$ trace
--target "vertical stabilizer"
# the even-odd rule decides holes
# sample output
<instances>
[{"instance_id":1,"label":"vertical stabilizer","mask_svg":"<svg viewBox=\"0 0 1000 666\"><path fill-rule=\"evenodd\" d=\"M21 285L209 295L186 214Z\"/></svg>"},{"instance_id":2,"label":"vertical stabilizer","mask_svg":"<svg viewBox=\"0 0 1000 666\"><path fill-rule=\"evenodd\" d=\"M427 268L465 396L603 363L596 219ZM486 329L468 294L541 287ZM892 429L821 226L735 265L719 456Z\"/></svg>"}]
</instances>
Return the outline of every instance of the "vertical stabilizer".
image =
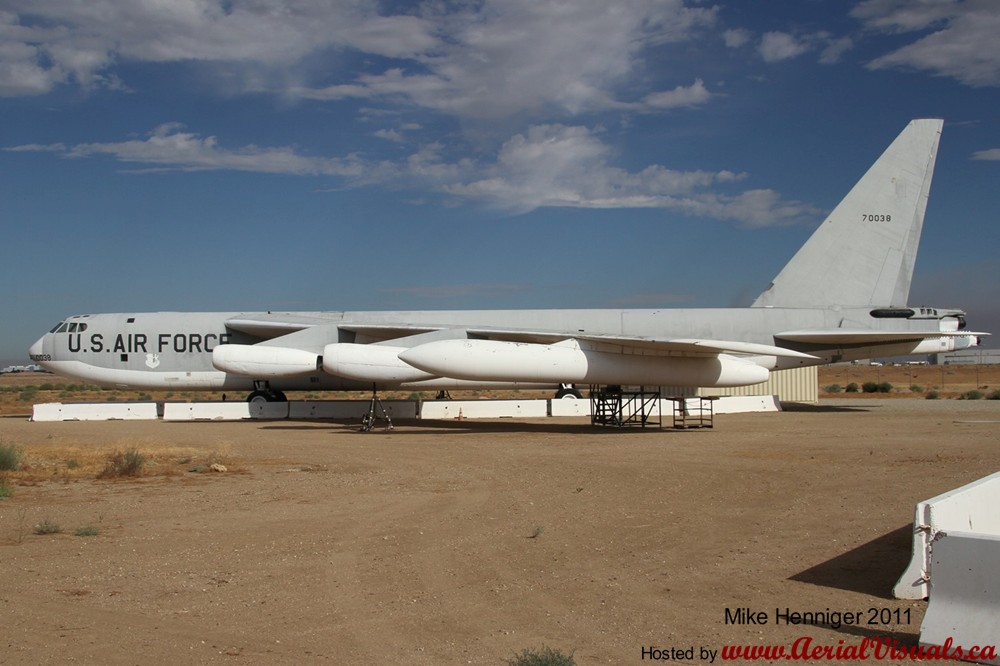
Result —
<instances>
[{"instance_id":1,"label":"vertical stabilizer","mask_svg":"<svg viewBox=\"0 0 1000 666\"><path fill-rule=\"evenodd\" d=\"M904 306L908 297L943 121L939 119L918 119L911 122L838 205L754 303L753 307Z\"/></svg>"}]
</instances>

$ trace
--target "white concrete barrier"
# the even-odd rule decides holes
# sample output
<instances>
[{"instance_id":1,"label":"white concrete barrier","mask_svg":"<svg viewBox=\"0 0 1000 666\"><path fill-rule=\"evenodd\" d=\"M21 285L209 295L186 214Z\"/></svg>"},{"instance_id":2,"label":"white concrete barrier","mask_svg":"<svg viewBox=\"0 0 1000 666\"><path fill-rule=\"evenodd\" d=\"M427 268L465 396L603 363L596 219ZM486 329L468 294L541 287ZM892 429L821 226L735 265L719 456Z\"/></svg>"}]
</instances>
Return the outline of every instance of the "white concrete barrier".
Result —
<instances>
[{"instance_id":1,"label":"white concrete barrier","mask_svg":"<svg viewBox=\"0 0 1000 666\"><path fill-rule=\"evenodd\" d=\"M370 405L370 400L358 401L302 401L288 402L289 410L288 419L346 419L355 418L359 419L368 412ZM383 400L382 405L392 419L415 419L418 415L417 401L394 400ZM376 410L377 415L381 417L381 412Z\"/></svg>"},{"instance_id":2,"label":"white concrete barrier","mask_svg":"<svg viewBox=\"0 0 1000 666\"><path fill-rule=\"evenodd\" d=\"M424 419L500 418L507 417L521 417L525 418L544 417L548 416L548 400L478 400L462 401L456 400L434 401L422 402L419 418Z\"/></svg>"},{"instance_id":3,"label":"white concrete barrier","mask_svg":"<svg viewBox=\"0 0 1000 666\"><path fill-rule=\"evenodd\" d=\"M995 648L1000 641L1000 536L954 531L939 533L933 544L931 566L933 574L928 605L920 630L920 642L922 646L963 647L962 660L986 664L1000 664ZM992 652L981 651L975 655L968 651L974 647L992 648Z\"/></svg>"},{"instance_id":4,"label":"white concrete barrier","mask_svg":"<svg viewBox=\"0 0 1000 666\"><path fill-rule=\"evenodd\" d=\"M49 403L33 405L32 421L61 421L120 420L157 420L157 406L155 402L131 403L109 403Z\"/></svg>"},{"instance_id":5,"label":"white concrete barrier","mask_svg":"<svg viewBox=\"0 0 1000 666\"><path fill-rule=\"evenodd\" d=\"M940 532L964 531L1000 537L1000 472L924 501L917 503L915 510L913 543L911 560L892 592L897 598L918 599L927 597L929 593L928 583L932 580L931 554L934 540Z\"/></svg>"},{"instance_id":6,"label":"white concrete barrier","mask_svg":"<svg viewBox=\"0 0 1000 666\"><path fill-rule=\"evenodd\" d=\"M723 396L715 400L713 408L715 414L747 413L752 412L774 412L781 411L780 404L776 395L766 396Z\"/></svg>"},{"instance_id":7,"label":"white concrete barrier","mask_svg":"<svg viewBox=\"0 0 1000 666\"><path fill-rule=\"evenodd\" d=\"M533 399L527 400L411 401L407 400L381 401L392 419L520 418L563 417L588 417L590 413L590 399ZM330 419L361 418L371 405L369 400L349 401L307 401L248 403L240 401L222 402L164 403L162 419L170 421L265 419ZM105 403L69 404L53 403L34 405L32 421L44 421L134 419L156 420L157 416L157 403ZM778 411L776 396L733 396L719 398L713 401L715 414L755 411ZM660 413L667 419L672 413L672 401L663 399ZM699 399L692 397L693 405Z\"/></svg>"},{"instance_id":8,"label":"white concrete barrier","mask_svg":"<svg viewBox=\"0 0 1000 666\"><path fill-rule=\"evenodd\" d=\"M250 405L246 402L215 402L181 403L168 402L164 404L163 417L165 421L223 420L238 420L251 418Z\"/></svg>"},{"instance_id":9,"label":"white concrete barrier","mask_svg":"<svg viewBox=\"0 0 1000 666\"><path fill-rule=\"evenodd\" d=\"M555 417L590 417L590 400L586 398L582 399L561 398L559 399L550 399L550 404L549 415Z\"/></svg>"}]
</instances>

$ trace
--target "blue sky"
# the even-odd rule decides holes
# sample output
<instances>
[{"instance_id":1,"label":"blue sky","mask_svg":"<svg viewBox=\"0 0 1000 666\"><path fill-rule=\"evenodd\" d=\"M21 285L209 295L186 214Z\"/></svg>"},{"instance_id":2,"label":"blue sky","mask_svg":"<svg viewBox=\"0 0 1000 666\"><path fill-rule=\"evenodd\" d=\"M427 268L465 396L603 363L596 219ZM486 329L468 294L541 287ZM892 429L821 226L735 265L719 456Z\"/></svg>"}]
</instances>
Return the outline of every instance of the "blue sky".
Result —
<instances>
[{"instance_id":1,"label":"blue sky","mask_svg":"<svg viewBox=\"0 0 1000 666\"><path fill-rule=\"evenodd\" d=\"M943 117L946 121L910 303L966 308L973 328L1000 333L997 293L1000 187L1000 15L995 0L804 0L709 3L690 0L407 2L352 0L92 0L5 0L0 9L0 215L3 237L0 362L25 362L29 344L66 315L108 311L418 309L546 307L722 307L748 304L911 118Z\"/></svg>"}]
</instances>

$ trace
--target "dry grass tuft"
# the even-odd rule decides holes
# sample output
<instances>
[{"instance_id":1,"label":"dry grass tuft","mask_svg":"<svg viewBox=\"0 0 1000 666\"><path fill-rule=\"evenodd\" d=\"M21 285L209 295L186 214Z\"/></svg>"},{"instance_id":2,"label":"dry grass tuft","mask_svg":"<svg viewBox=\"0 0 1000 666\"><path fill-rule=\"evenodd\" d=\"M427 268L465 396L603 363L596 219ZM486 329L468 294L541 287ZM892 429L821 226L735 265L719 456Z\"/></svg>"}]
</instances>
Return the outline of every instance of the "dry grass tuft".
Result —
<instances>
[{"instance_id":1,"label":"dry grass tuft","mask_svg":"<svg viewBox=\"0 0 1000 666\"><path fill-rule=\"evenodd\" d=\"M132 443L125 441L111 447L94 448L75 445L24 447L21 451L21 464L19 470L3 473L6 486L33 486L52 481L66 483L89 479L116 480L131 480L139 478L183 476L194 466L217 463L225 465L230 473L245 471L232 461L228 446L211 449L162 445L150 442Z\"/></svg>"}]
</instances>

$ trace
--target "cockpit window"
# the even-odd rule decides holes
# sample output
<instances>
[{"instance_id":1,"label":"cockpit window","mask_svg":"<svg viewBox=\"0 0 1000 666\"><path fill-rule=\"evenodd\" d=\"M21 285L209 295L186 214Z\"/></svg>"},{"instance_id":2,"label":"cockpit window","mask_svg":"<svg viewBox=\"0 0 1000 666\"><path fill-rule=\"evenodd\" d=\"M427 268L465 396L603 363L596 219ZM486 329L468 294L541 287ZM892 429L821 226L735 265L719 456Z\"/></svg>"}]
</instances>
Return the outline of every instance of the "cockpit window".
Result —
<instances>
[{"instance_id":1,"label":"cockpit window","mask_svg":"<svg viewBox=\"0 0 1000 666\"><path fill-rule=\"evenodd\" d=\"M61 323L55 325L49 332L50 333L56 333L60 327L61 326L63 325L63 322L59 322Z\"/></svg>"},{"instance_id":2,"label":"cockpit window","mask_svg":"<svg viewBox=\"0 0 1000 666\"><path fill-rule=\"evenodd\" d=\"M57 333L67 332L69 325L64 322L60 324L60 326L54 331Z\"/></svg>"}]
</instances>

